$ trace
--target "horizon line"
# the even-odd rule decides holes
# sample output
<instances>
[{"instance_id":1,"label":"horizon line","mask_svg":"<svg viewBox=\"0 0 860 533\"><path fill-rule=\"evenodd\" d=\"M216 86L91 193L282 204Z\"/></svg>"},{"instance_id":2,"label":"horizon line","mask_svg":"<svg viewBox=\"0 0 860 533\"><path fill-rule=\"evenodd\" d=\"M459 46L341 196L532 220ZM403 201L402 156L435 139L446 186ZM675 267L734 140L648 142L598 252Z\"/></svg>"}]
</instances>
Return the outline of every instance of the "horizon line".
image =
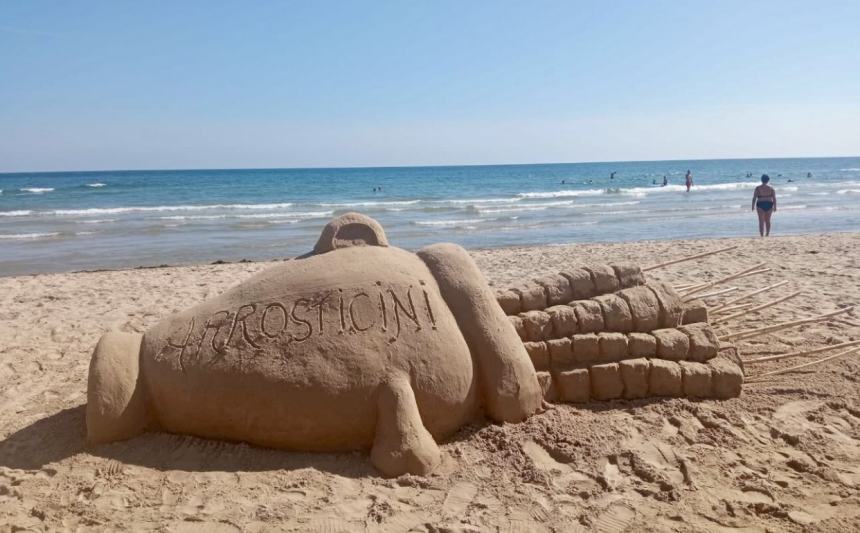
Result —
<instances>
[{"instance_id":1,"label":"horizon line","mask_svg":"<svg viewBox=\"0 0 860 533\"><path fill-rule=\"evenodd\" d=\"M120 172L224 171L273 170L352 170L435 168L493 167L535 166L603 164L640 163L666 163L689 162L722 161L747 161L801 159L827 159L860 158L860 155L839 155L835 156L790 156L768 157L740 157L718 158L620 160L606 161L548 162L513 163L476 163L460 164L370 165L348 166L308 166L286 167L225 167L221 168L209 167L114 169L46 170L0 171L0 176L23 174L101 173Z\"/></svg>"}]
</instances>

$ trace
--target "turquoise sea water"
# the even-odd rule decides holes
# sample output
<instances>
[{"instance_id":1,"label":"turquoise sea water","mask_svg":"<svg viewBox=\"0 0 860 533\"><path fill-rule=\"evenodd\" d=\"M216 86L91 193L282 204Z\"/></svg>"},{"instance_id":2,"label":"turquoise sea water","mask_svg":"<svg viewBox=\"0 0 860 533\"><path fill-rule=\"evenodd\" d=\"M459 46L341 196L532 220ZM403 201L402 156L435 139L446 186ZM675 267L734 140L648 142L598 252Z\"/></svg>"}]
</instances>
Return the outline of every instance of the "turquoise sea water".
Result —
<instances>
[{"instance_id":1,"label":"turquoise sea water","mask_svg":"<svg viewBox=\"0 0 860 533\"><path fill-rule=\"evenodd\" d=\"M133 266L284 257L302 254L311 248L327 220L346 211L361 211L381 221L392 244L412 249L434 242L453 241L468 247L757 235L756 215L750 211L751 194L762 173L769 173L779 198L779 211L774 217L774 234L860 230L860 157L844 158L727 160L401 168L131 171L0 174L0 275ZM685 170L693 171L695 186L690 194L683 187ZM669 186L659 186L666 174Z\"/></svg>"}]
</instances>

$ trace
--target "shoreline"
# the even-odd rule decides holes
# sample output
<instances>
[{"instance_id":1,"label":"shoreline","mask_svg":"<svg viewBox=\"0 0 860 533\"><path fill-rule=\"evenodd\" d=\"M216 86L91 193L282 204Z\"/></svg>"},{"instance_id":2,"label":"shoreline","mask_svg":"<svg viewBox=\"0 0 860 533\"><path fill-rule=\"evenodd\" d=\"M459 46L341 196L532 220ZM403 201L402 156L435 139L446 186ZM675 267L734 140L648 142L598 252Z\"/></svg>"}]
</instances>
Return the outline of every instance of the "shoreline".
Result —
<instances>
[{"instance_id":1,"label":"shoreline","mask_svg":"<svg viewBox=\"0 0 860 533\"><path fill-rule=\"evenodd\" d=\"M620 241L592 241L551 244L519 245L507 245L476 247L464 247L471 255L504 251L514 251L537 250L545 248L560 248L602 246L615 247L629 245L641 246L646 245L654 245L662 243L678 243L736 241L746 241L753 240L759 242L763 241L760 237L751 235L746 237L728 236L697 238L675 238ZM35 272L16 274L6 274L0 273L0 279L73 274L93 274L97 273L199 267L244 264L272 264L297 258L301 255L256 259L250 259L244 258L236 260L215 259L211 261L170 264L166 263L146 265L131 265L114 268L110 267L52 272ZM860 231L852 230L790 234L780 234L765 238L770 241L794 238L824 238L836 235L851 235L860 236ZM308 250L312 249L313 245L309 244ZM416 251L412 249L404 248L409 251Z\"/></svg>"}]
</instances>

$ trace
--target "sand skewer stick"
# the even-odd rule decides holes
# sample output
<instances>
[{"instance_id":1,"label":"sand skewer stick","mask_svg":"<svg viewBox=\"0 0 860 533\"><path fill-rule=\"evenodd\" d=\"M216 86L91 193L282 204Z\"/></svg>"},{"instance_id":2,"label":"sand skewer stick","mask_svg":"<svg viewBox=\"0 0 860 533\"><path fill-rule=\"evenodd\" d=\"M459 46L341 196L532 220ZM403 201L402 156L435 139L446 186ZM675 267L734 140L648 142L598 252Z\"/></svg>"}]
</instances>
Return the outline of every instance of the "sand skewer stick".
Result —
<instances>
[{"instance_id":1,"label":"sand skewer stick","mask_svg":"<svg viewBox=\"0 0 860 533\"><path fill-rule=\"evenodd\" d=\"M705 257L737 248L737 244L736 246L731 246L721 249L702 253L657 264L642 268L643 273L644 272L672 265Z\"/></svg>"},{"instance_id":2,"label":"sand skewer stick","mask_svg":"<svg viewBox=\"0 0 860 533\"><path fill-rule=\"evenodd\" d=\"M791 358L811 355L840 348L843 348L860 345L860 340L853 341L849 341L833 345L830 345L815 349L768 356L750 359L746 359L742 360L744 364L755 364L786 359Z\"/></svg>"},{"instance_id":3,"label":"sand skewer stick","mask_svg":"<svg viewBox=\"0 0 860 533\"><path fill-rule=\"evenodd\" d=\"M743 316L778 304L795 297L801 294L801 290L796 292L749 309L743 310L727 316L722 316L713 320L712 324L717 324Z\"/></svg>"},{"instance_id":4,"label":"sand skewer stick","mask_svg":"<svg viewBox=\"0 0 860 533\"><path fill-rule=\"evenodd\" d=\"M777 288L782 286L788 283L788 280L784 280L777 283L751 292L736 298L718 306L710 311L717 312L723 309L730 306L754 296L760 294L769 290Z\"/></svg>"},{"instance_id":5,"label":"sand skewer stick","mask_svg":"<svg viewBox=\"0 0 860 533\"><path fill-rule=\"evenodd\" d=\"M853 306L842 309L832 312L804 319L796 320L744 331L729 334L722 337L721 340L739 340L741 339L773 332L804 324L822 321L826 320L832 317L852 311L855 308Z\"/></svg>"},{"instance_id":6,"label":"sand skewer stick","mask_svg":"<svg viewBox=\"0 0 860 533\"><path fill-rule=\"evenodd\" d=\"M699 283L688 285L684 287L675 287L676 291L682 292L689 291L694 289L703 288L707 285L708 285L708 282L702 282L704 283Z\"/></svg>"},{"instance_id":7,"label":"sand skewer stick","mask_svg":"<svg viewBox=\"0 0 860 533\"><path fill-rule=\"evenodd\" d=\"M709 313L714 315L728 313L751 307L755 305L755 303L752 302L748 303L740 304L729 307L725 307L717 309L709 309Z\"/></svg>"},{"instance_id":8,"label":"sand skewer stick","mask_svg":"<svg viewBox=\"0 0 860 533\"><path fill-rule=\"evenodd\" d=\"M702 295L697 296L697 298L702 299L713 297L729 293L734 291L738 289L738 287L731 287Z\"/></svg>"},{"instance_id":9,"label":"sand skewer stick","mask_svg":"<svg viewBox=\"0 0 860 533\"><path fill-rule=\"evenodd\" d=\"M682 295L685 299L695 293L726 282L744 277L769 271L769 268L762 268L767 264L763 262L739 272L716 280L712 282L709 282L701 286L688 290Z\"/></svg>"},{"instance_id":10,"label":"sand skewer stick","mask_svg":"<svg viewBox=\"0 0 860 533\"><path fill-rule=\"evenodd\" d=\"M810 362L782 369L776 370L753 376L747 381L757 381L764 377L785 373L798 370L822 363L856 353L860 351L860 347L854 347L839 353L829 356Z\"/></svg>"}]
</instances>

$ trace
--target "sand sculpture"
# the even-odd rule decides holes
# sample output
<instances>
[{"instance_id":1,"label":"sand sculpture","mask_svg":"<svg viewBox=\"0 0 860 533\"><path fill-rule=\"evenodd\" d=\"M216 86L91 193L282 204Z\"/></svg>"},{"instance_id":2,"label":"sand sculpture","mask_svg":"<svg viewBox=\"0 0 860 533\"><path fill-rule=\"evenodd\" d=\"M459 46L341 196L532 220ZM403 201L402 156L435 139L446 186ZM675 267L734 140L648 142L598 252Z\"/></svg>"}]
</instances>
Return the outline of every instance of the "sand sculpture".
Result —
<instances>
[{"instance_id":1,"label":"sand sculpture","mask_svg":"<svg viewBox=\"0 0 860 533\"><path fill-rule=\"evenodd\" d=\"M350 212L328 223L312 253L262 272L221 295L163 320L144 334L107 333L96 346L88 374L87 437L93 444L124 439L152 429L303 451L334 451L369 449L374 465L386 475L429 473L441 459L437 441L447 437L482 411L494 421L518 422L542 408L543 392L527 353L476 265L462 247L448 244L432 245L414 254L389 246L381 227L368 217Z\"/></svg>"},{"instance_id":2,"label":"sand sculpture","mask_svg":"<svg viewBox=\"0 0 860 533\"><path fill-rule=\"evenodd\" d=\"M144 334L106 333L95 347L89 371L87 418L88 441L100 443L130 438L145 431L166 431L301 451L369 450L373 464L385 475L428 474L441 460L437 443L482 413L498 422L519 422L543 409L544 401L582 402L653 397L730 398L740 395L745 378L740 354L728 341L830 317L848 310L717 337L712 324L789 299L793 294L757 307L738 303L767 287L713 308L704 300L735 288L706 292L727 281L767 271L760 265L721 279L683 287L646 281L643 271L727 250L704 253L643 269L633 265L579 265L515 288L493 292L466 251L453 244L433 245L413 253L389 246L380 224L365 216L350 212L328 223L311 253L260 273L219 296L163 320Z\"/></svg>"}]
</instances>

